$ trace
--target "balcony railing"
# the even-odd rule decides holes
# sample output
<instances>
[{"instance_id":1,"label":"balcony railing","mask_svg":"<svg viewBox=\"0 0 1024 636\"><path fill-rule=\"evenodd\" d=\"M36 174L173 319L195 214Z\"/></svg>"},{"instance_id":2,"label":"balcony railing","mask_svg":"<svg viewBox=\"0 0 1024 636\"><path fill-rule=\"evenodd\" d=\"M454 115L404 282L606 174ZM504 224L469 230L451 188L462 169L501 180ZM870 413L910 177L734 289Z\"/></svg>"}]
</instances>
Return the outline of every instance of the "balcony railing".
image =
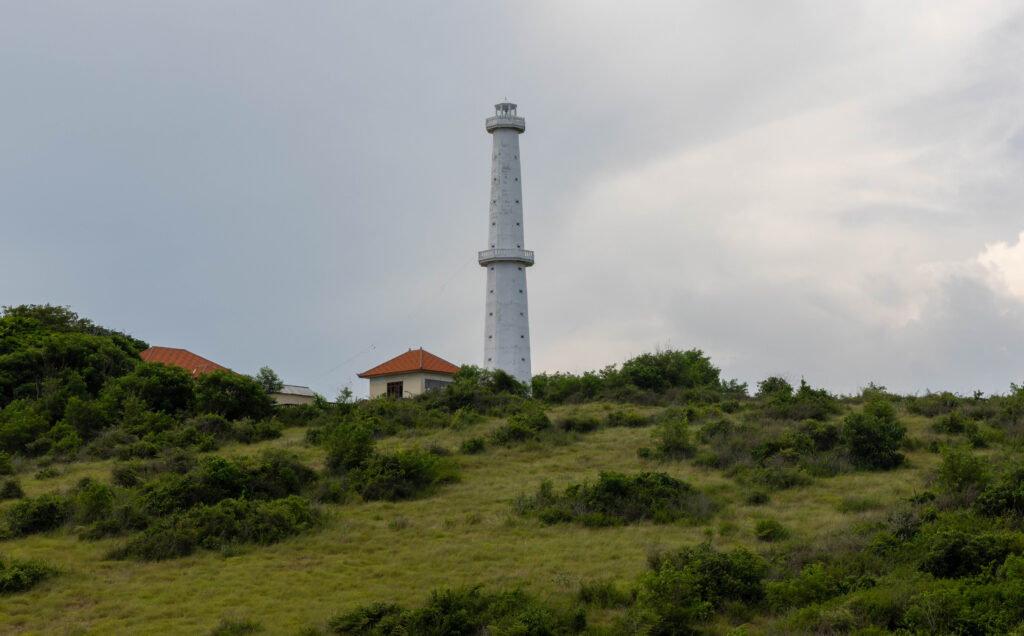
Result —
<instances>
[{"instance_id":1,"label":"balcony railing","mask_svg":"<svg viewBox=\"0 0 1024 636\"><path fill-rule=\"evenodd\" d=\"M478 254L478 263L483 266L495 262L517 262L529 266L534 265L534 252L530 250L516 249L499 249L482 250Z\"/></svg>"},{"instance_id":2,"label":"balcony railing","mask_svg":"<svg viewBox=\"0 0 1024 636\"><path fill-rule=\"evenodd\" d=\"M521 132L525 132L525 118L516 116L503 116L498 116L488 117L485 123L486 129L489 133L498 128L513 128Z\"/></svg>"}]
</instances>

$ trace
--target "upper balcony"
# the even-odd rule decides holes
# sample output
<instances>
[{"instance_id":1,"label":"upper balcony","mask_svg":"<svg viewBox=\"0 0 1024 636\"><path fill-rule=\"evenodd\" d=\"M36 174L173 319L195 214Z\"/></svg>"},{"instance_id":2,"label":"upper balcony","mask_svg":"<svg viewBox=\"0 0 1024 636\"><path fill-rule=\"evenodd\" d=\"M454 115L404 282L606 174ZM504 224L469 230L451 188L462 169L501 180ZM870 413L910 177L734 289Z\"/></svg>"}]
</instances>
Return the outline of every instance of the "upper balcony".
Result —
<instances>
[{"instance_id":1,"label":"upper balcony","mask_svg":"<svg viewBox=\"0 0 1024 636\"><path fill-rule=\"evenodd\" d=\"M520 263L528 267L534 265L534 252L529 250L517 249L499 249L482 250L478 254L478 261L481 266L485 266L491 263L498 262L513 262Z\"/></svg>"},{"instance_id":2,"label":"upper balcony","mask_svg":"<svg viewBox=\"0 0 1024 636\"><path fill-rule=\"evenodd\" d=\"M517 105L513 103L504 102L495 105L495 116L487 118L485 123L487 132L492 132L496 129L501 128L509 128L514 129L521 133L525 131L525 119L521 117L517 116Z\"/></svg>"}]
</instances>

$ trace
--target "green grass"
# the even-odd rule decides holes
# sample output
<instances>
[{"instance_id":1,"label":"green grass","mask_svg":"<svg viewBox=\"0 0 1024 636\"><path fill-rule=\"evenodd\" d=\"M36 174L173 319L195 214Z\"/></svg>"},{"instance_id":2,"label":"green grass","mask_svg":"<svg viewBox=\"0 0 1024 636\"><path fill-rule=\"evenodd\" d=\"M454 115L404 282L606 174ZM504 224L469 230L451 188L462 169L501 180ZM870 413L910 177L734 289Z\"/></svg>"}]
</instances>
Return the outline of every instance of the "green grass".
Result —
<instances>
[{"instance_id":1,"label":"green grass","mask_svg":"<svg viewBox=\"0 0 1024 636\"><path fill-rule=\"evenodd\" d=\"M602 580L630 590L652 549L675 549L710 539L719 550L742 545L759 552L767 549L753 531L758 520L774 518L791 533L780 545L814 543L882 513L877 509L924 490L941 457L922 449L905 452L908 466L887 472L856 472L814 480L812 485L773 492L768 505L744 505L747 489L717 470L695 466L691 460L661 462L637 457L637 448L651 445L652 428L602 428L592 433L556 435L551 440L504 447L491 445L481 454L467 455L456 452L462 439L486 435L503 421L491 418L459 430L412 431L378 441L378 451L436 444L454 451L463 478L428 498L398 503L374 502L322 506L328 517L325 528L269 546L244 546L226 553L205 551L184 558L155 563L105 560L105 555L125 538L79 541L70 529L0 543L0 551L11 558L40 560L62 572L26 593L0 598L0 632L14 634L164 634L209 633L224 620L258 621L266 634L294 634L304 627L322 627L330 616L376 600L417 607L433 589L469 585L504 588L520 585L527 591L562 607L572 604L582 582ZM556 491L605 471L632 472L658 470L688 482L724 505L707 523L640 524L592 529L573 524L546 525L513 514L510 503L519 495L535 493L543 480L551 480ZM85 476L109 483L112 461L54 465L61 475L40 481L32 468L17 475L28 496L71 487ZM262 449L285 448L316 469L323 467L324 451L304 443L304 428L286 430L282 438L250 445L229 444L214 453L226 457L258 454ZM902 417L912 438L935 439L926 417ZM608 625L621 610L590 610L590 622ZM580 412L603 418L609 409L604 405L586 405ZM841 513L842 502L862 500L873 504ZM562 406L548 411L553 421L576 408ZM634 408L645 415L658 409ZM756 622L747 633L760 633ZM710 628L717 634L720 621Z\"/></svg>"}]
</instances>

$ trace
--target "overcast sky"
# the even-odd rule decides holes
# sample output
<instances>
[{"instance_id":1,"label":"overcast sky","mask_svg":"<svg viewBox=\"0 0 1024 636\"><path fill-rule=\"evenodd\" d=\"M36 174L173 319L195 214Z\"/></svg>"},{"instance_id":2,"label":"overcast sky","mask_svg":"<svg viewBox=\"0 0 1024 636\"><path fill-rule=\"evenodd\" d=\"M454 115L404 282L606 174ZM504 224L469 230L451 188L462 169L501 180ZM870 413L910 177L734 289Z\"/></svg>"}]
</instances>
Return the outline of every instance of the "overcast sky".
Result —
<instances>
[{"instance_id":1,"label":"overcast sky","mask_svg":"<svg viewBox=\"0 0 1024 636\"><path fill-rule=\"evenodd\" d=\"M357 373L420 345L455 363L482 364L485 278L475 254L486 247L490 145L483 121L507 95L528 123L521 140L526 240L538 263L528 272L533 371L598 369L655 348L702 349L727 377L752 383L774 374L848 394L873 381L905 394L941 390L1006 393L1024 374L1024 2L530 2L61 2L0 0L0 304L53 303L157 345L184 348L245 374L269 364L287 383L307 385L332 399L345 386L366 394Z\"/></svg>"}]
</instances>

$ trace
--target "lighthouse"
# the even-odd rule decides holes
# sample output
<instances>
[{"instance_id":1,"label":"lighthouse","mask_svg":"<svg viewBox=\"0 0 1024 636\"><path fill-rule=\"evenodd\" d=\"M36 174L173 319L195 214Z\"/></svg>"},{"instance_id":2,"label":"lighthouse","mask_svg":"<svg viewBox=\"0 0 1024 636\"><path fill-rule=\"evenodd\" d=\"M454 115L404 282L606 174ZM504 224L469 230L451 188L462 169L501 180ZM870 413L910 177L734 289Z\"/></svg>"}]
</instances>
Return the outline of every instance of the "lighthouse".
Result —
<instances>
[{"instance_id":1,"label":"lighthouse","mask_svg":"<svg viewBox=\"0 0 1024 636\"><path fill-rule=\"evenodd\" d=\"M534 252L524 249L524 237L519 135L525 131L525 120L517 115L517 104L505 102L495 105L495 115L486 119L486 130L492 135L491 176L488 226L488 249L479 252L478 261L487 271L486 306L484 345L484 368L501 369L522 382L529 383L532 377L531 370L529 320L527 297L526 269L534 264Z\"/></svg>"}]
</instances>

